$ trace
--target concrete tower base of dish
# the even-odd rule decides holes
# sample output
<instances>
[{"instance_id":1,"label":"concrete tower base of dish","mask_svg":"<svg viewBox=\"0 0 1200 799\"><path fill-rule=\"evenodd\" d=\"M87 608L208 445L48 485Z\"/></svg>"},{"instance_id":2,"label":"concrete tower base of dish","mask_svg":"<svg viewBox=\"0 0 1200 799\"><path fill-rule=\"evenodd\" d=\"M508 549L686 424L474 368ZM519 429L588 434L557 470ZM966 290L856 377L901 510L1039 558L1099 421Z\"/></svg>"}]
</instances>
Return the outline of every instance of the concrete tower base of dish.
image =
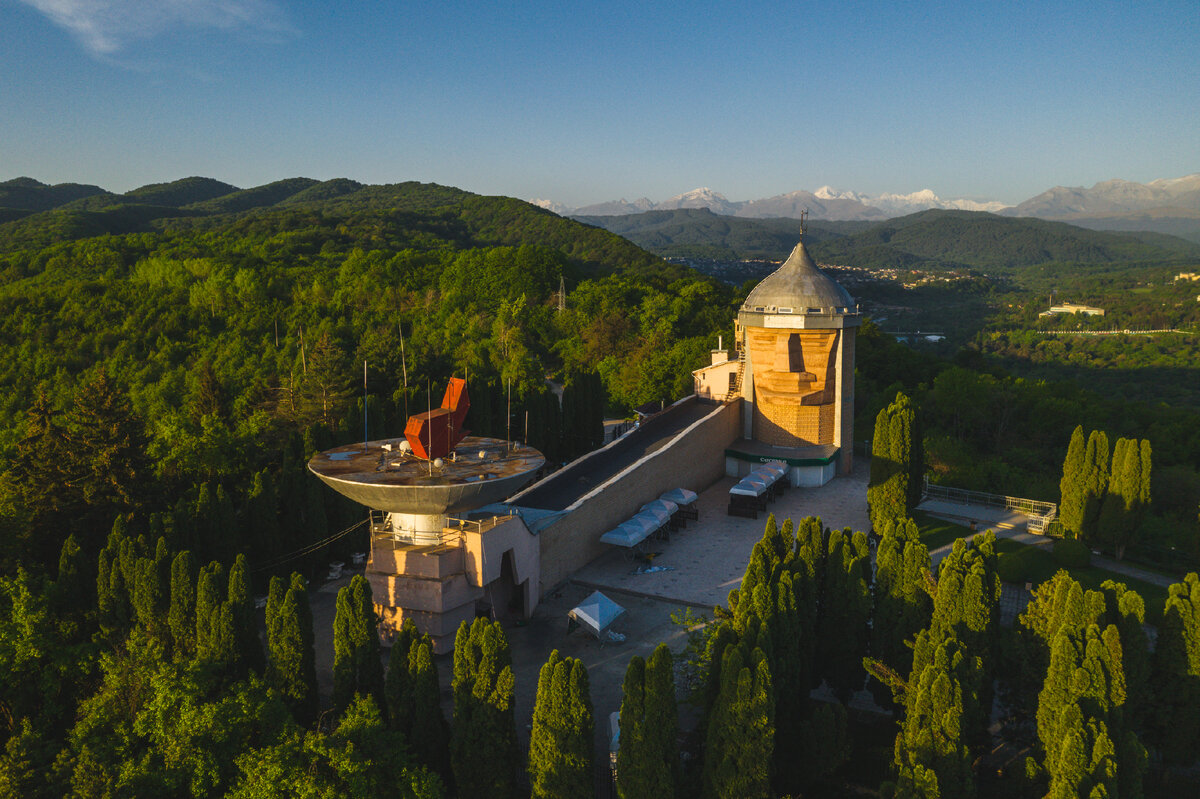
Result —
<instances>
[{"instance_id":1,"label":"concrete tower base of dish","mask_svg":"<svg viewBox=\"0 0 1200 799\"><path fill-rule=\"evenodd\" d=\"M389 644L406 619L413 619L421 631L432 636L435 654L453 650L455 632L462 622L471 622L481 610L499 615L527 617L537 605L539 594L540 552L537 540L517 516L499 516L476 522L466 521L443 526L436 540L428 542L406 541L391 533L373 531L370 556L366 571L380 620L380 634L384 644Z\"/></svg>"},{"instance_id":2,"label":"concrete tower base of dish","mask_svg":"<svg viewBox=\"0 0 1200 799\"><path fill-rule=\"evenodd\" d=\"M482 613L492 616L528 616L538 604L540 553L537 540L519 517L489 513L473 521L454 517L472 515L476 508L508 495L531 481L544 464L544 457L531 447L498 439L467 437L448 453L432 462L419 458L391 439L344 446L315 455L308 468L333 489L370 508L370 553L365 575L371 587L382 641L389 645L405 621L412 619L421 631L432 637L436 653L451 651L458 626Z\"/></svg>"}]
</instances>

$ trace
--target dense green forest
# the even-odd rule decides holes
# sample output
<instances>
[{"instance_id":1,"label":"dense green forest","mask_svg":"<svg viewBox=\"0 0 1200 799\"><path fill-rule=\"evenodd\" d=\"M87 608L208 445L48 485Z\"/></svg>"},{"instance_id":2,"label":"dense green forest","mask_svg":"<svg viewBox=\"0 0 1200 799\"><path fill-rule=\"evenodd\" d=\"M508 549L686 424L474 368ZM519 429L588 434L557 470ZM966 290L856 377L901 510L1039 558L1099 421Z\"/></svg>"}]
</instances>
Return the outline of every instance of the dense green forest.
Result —
<instances>
[{"instance_id":1,"label":"dense green forest","mask_svg":"<svg viewBox=\"0 0 1200 799\"><path fill-rule=\"evenodd\" d=\"M0 451L38 466L25 477L9 473L10 519L42 514L36 500L65 485L64 508L88 502L64 456L91 463L104 445L78 410L86 387L102 382L108 406L145 444L145 467L135 480L146 497L121 509L188 516L205 496L243 520L256 474L285 516L287 530L309 530L308 541L356 521L353 505L328 497L324 507L301 512L306 476L302 465L314 449L355 439L363 429L362 366L366 362L368 432L397 435L408 413L436 401L450 374L469 377L473 401L469 427L481 434L500 433L509 392L520 431L529 412L531 442L557 461L579 453L575 421L562 420L546 379L583 391L588 373L599 372L611 412L688 393L691 374L729 320L733 291L684 267L668 265L612 234L555 216L514 199L482 197L436 185L361 186L350 181L288 181L242 192L206 179L188 179L115 196L96 194L75 203L120 202L118 206L78 212L68 205L0 226L0 361ZM66 234L79 214L109 214L145 197L189 214L141 220L138 231L80 238ZM36 524L45 566L65 537L60 520L48 517ZM230 532L251 545L260 564L294 547ZM103 540L111 516L87 537ZM253 202L270 204L230 213ZM63 472L51 480L36 471ZM56 244L29 247L51 237Z\"/></svg>"},{"instance_id":2,"label":"dense green forest","mask_svg":"<svg viewBox=\"0 0 1200 799\"><path fill-rule=\"evenodd\" d=\"M368 584L357 577L337 595L331 701L317 697L310 590L321 563L365 546L360 536L323 543L361 521L360 508L318 486L303 466L314 451L370 435L392 435L456 373L470 378L472 431L503 435L507 402L551 461L565 461L595 446L598 416L691 391L691 373L730 324L742 291L663 261L616 235L520 203L428 184L375 185L294 179L246 190L195 177L115 195L94 187L7 181L0 191L0 450L5 454L0 499L0 796L519 796L569 797L591 793L593 715L583 663L551 653L539 680L528 757L517 748L511 655L501 627L483 622L459 630L452 668L453 717L443 718L430 640L406 628L383 665ZM928 263L990 265L980 246L1013 247L1011 284L979 277L921 288L948 302L963 288L989 313L976 340L950 354L901 344L868 320L858 334L855 428L898 468L871 470L876 556L865 532L826 530L818 519L767 525L740 586L710 624L692 629L677 671L667 650L629 662L621 711L620 796L837 795L848 762L896 796L1127 796L1184 794L1197 739L1200 593L1194 577L1175 584L1161 609L1114 582L1089 591L1068 575L1043 575L1032 605L1012 626L999 624L1000 581L1028 579L991 537L956 546L934 575L910 510L920 479L1069 503L1088 480L1073 457L1087 429L1109 470L1095 523L1077 523L1087 545L1177 574L1200 563L1200 414L1193 395L1195 339L1049 338L1035 314L1051 259L1079 301L1112 302L1113 320L1193 321L1187 290L1167 280L1181 248L1159 238L1078 239L1054 226L1031 231L979 215L923 214L875 231L832 231L819 246L850 239ZM1028 748L1028 760L989 784L985 723L995 695L1006 709L1002 738ZM900 724L861 725L845 704L864 684ZM675 674L701 715L679 764ZM257 628L252 596L266 594L265 629ZM1066 262L1097 258L1085 281ZM1144 619L1159 626L1153 653L1141 630ZM808 690L824 682L834 701L816 701Z\"/></svg>"}]
</instances>

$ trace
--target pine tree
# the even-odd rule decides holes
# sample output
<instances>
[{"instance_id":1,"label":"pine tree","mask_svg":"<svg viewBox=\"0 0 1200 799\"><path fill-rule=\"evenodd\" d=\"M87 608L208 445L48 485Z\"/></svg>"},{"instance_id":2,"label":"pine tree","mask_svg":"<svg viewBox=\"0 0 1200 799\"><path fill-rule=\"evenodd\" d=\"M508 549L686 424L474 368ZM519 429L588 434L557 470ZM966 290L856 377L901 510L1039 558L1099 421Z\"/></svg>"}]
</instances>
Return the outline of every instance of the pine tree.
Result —
<instances>
[{"instance_id":1,"label":"pine tree","mask_svg":"<svg viewBox=\"0 0 1200 799\"><path fill-rule=\"evenodd\" d=\"M594 785L592 760L594 727L587 672L581 661L573 658L560 658L555 649L540 671L530 739L529 773L533 799L569 799L594 795Z\"/></svg>"},{"instance_id":2,"label":"pine tree","mask_svg":"<svg viewBox=\"0 0 1200 799\"><path fill-rule=\"evenodd\" d=\"M1085 442L1082 425L1077 425L1072 434L1063 466L1062 477L1060 483L1060 501L1058 511L1059 520L1065 530L1078 534L1081 528L1084 514L1084 494Z\"/></svg>"},{"instance_id":3,"label":"pine tree","mask_svg":"<svg viewBox=\"0 0 1200 799\"><path fill-rule=\"evenodd\" d=\"M382 713L386 713L384 679L377 628L377 620L369 584L363 576L355 575L349 584L338 591L334 627L333 704L338 713L347 708L356 693L373 698Z\"/></svg>"},{"instance_id":4,"label":"pine tree","mask_svg":"<svg viewBox=\"0 0 1200 799\"><path fill-rule=\"evenodd\" d=\"M197 632L196 611L197 588L195 571L191 553L185 550L177 554L171 565L170 590L170 600L168 614L168 626L170 630L173 644L173 651L179 660L188 660L196 654L196 636Z\"/></svg>"},{"instance_id":5,"label":"pine tree","mask_svg":"<svg viewBox=\"0 0 1200 799\"><path fill-rule=\"evenodd\" d=\"M69 478L68 483L80 492L87 509L83 514L85 528L97 524L107 526L117 514L130 512L141 508L150 491L152 471L146 451L148 443L143 423L133 409L128 397L109 378L102 368L91 381L80 386L75 393L73 406L67 418L66 442L72 452L87 453L87 458L72 459L81 469Z\"/></svg>"},{"instance_id":6,"label":"pine tree","mask_svg":"<svg viewBox=\"0 0 1200 799\"><path fill-rule=\"evenodd\" d=\"M19 528L19 540L13 544L8 559L25 563L37 562L49 568L61 537L62 519L76 516L82 499L70 483L71 475L66 472L68 445L65 431L59 423L44 388L39 386L36 392L34 403L28 412L24 431L6 473L15 494L27 513L26 523ZM90 540L91 530L80 530L86 538L82 542L88 550L94 552L99 549L99 541Z\"/></svg>"},{"instance_id":7,"label":"pine tree","mask_svg":"<svg viewBox=\"0 0 1200 799\"><path fill-rule=\"evenodd\" d=\"M509 646L499 623L476 619L472 625L461 624L455 639L453 677L454 711L451 745L451 763L455 783L460 796L485 796L507 799L515 795L518 760L513 703L515 682L513 676Z\"/></svg>"}]
</instances>

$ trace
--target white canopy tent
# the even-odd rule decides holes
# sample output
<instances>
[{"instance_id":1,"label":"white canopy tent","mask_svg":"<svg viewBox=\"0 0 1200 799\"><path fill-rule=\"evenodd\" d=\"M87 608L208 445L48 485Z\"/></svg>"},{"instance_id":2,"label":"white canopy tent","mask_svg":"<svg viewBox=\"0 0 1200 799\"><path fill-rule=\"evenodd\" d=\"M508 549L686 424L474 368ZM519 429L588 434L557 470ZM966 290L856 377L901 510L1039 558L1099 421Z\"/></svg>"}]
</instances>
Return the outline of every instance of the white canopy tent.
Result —
<instances>
[{"instance_id":1,"label":"white canopy tent","mask_svg":"<svg viewBox=\"0 0 1200 799\"><path fill-rule=\"evenodd\" d=\"M616 618L625 613L625 609L600 592L595 591L574 608L568 611L568 617L575 622L587 628L598 638L613 622Z\"/></svg>"},{"instance_id":2,"label":"white canopy tent","mask_svg":"<svg viewBox=\"0 0 1200 799\"><path fill-rule=\"evenodd\" d=\"M617 527L603 534L600 538L601 542L626 547L633 547L640 543L656 531L661 526L655 518L639 514L623 523Z\"/></svg>"},{"instance_id":3,"label":"white canopy tent","mask_svg":"<svg viewBox=\"0 0 1200 799\"><path fill-rule=\"evenodd\" d=\"M640 510L655 513L660 511L665 513L669 516L674 514L679 508L678 504L669 500L657 499L643 505Z\"/></svg>"},{"instance_id":4,"label":"white canopy tent","mask_svg":"<svg viewBox=\"0 0 1200 799\"><path fill-rule=\"evenodd\" d=\"M683 488L675 488L660 495L660 499L674 503L680 506L690 505L695 502L698 496L696 492Z\"/></svg>"}]
</instances>

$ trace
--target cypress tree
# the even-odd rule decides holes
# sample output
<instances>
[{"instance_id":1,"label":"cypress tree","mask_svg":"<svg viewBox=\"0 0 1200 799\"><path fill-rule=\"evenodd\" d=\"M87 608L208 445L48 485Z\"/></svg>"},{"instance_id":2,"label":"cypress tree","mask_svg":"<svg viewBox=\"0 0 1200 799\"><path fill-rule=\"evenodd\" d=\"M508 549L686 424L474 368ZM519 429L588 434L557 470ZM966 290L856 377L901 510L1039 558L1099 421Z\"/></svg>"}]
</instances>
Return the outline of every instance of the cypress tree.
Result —
<instances>
[{"instance_id":1,"label":"cypress tree","mask_svg":"<svg viewBox=\"0 0 1200 799\"><path fill-rule=\"evenodd\" d=\"M164 644L168 643L169 628L165 625L167 605L169 597L160 579L160 575L156 562L149 558L140 558L136 560L133 605L138 623L150 637Z\"/></svg>"},{"instance_id":2,"label":"cypress tree","mask_svg":"<svg viewBox=\"0 0 1200 799\"><path fill-rule=\"evenodd\" d=\"M306 726L313 724L317 718L318 702L313 625L305 581L301 575L294 573L290 587L285 593L274 622L274 633L270 640L272 671L279 690L297 722Z\"/></svg>"},{"instance_id":3,"label":"cypress tree","mask_svg":"<svg viewBox=\"0 0 1200 799\"><path fill-rule=\"evenodd\" d=\"M394 639L389 657L385 685L389 726L404 735L414 756L421 763L446 778L450 777L448 756L449 730L440 708L440 686L437 672L433 662L432 641L428 635L421 634L412 619L406 619Z\"/></svg>"},{"instance_id":4,"label":"cypress tree","mask_svg":"<svg viewBox=\"0 0 1200 799\"><path fill-rule=\"evenodd\" d=\"M237 660L241 672L249 669L261 674L264 669L264 656L255 618L253 598L250 593L249 572L245 555L238 553L229 572L228 589L228 600L231 604L235 629Z\"/></svg>"},{"instance_id":5,"label":"cypress tree","mask_svg":"<svg viewBox=\"0 0 1200 799\"><path fill-rule=\"evenodd\" d=\"M273 647L272 642L276 634L276 625L281 606L288 587L283 578L274 574L270 579L268 585L268 590L265 608L265 624L269 652Z\"/></svg>"},{"instance_id":6,"label":"cypress tree","mask_svg":"<svg viewBox=\"0 0 1200 799\"><path fill-rule=\"evenodd\" d=\"M1155 705L1152 717L1152 737L1168 764L1183 765L1193 763L1200 748L1200 580L1195 573L1189 573L1182 582L1170 586L1152 660L1151 682Z\"/></svg>"},{"instance_id":7,"label":"cypress tree","mask_svg":"<svg viewBox=\"0 0 1200 799\"><path fill-rule=\"evenodd\" d=\"M238 542L236 533L237 529L235 508L224 487L218 484L214 495L210 527L213 537L211 544L214 548L215 556L224 562L233 561L236 555L245 545Z\"/></svg>"},{"instance_id":8,"label":"cypress tree","mask_svg":"<svg viewBox=\"0 0 1200 799\"><path fill-rule=\"evenodd\" d=\"M171 633L174 653L179 660L188 660L196 654L196 635L197 631L196 610L197 590L195 572L191 553L185 550L177 554L171 565L170 590L170 603L168 613L168 626Z\"/></svg>"},{"instance_id":9,"label":"cypress tree","mask_svg":"<svg viewBox=\"0 0 1200 799\"><path fill-rule=\"evenodd\" d=\"M963 735L973 748L982 749L988 739L986 729L992 706L996 643L999 627L1000 582L996 573L995 536L990 532L973 538L969 546L962 538L956 541L951 552L939 565L930 631L934 645L952 638L957 639L964 648L966 664L974 669L976 665L984 671L976 677L960 679L960 683L980 692L963 704L969 710L977 708L973 716L965 717ZM918 667L917 653L914 649L914 672Z\"/></svg>"},{"instance_id":10,"label":"cypress tree","mask_svg":"<svg viewBox=\"0 0 1200 799\"><path fill-rule=\"evenodd\" d=\"M640 797L674 797L678 781L678 754L677 745L678 721L671 654L664 643L655 648L648 665L639 655L630 659L623 686L623 698L620 710L620 745L617 762L617 791L621 799Z\"/></svg>"},{"instance_id":11,"label":"cypress tree","mask_svg":"<svg viewBox=\"0 0 1200 799\"><path fill-rule=\"evenodd\" d=\"M1080 528L1081 537L1086 541L1095 541L1097 534L1097 528L1101 507L1109 482L1109 443L1106 435L1103 431L1095 430L1090 433L1085 451L1083 478L1083 516Z\"/></svg>"},{"instance_id":12,"label":"cypress tree","mask_svg":"<svg viewBox=\"0 0 1200 799\"><path fill-rule=\"evenodd\" d=\"M910 401L904 394L898 392L894 401L877 415L872 450L871 473L868 486L868 504L873 529L880 532L887 521L907 518L910 509L918 503L921 496L924 465L915 413Z\"/></svg>"},{"instance_id":13,"label":"cypress tree","mask_svg":"<svg viewBox=\"0 0 1200 799\"><path fill-rule=\"evenodd\" d=\"M362 575L355 575L349 584L338 591L334 627L333 704L339 713L348 707L355 694L361 694L374 699L382 714L386 713L384 679L377 628L377 620L369 584Z\"/></svg>"},{"instance_id":14,"label":"cypress tree","mask_svg":"<svg viewBox=\"0 0 1200 799\"><path fill-rule=\"evenodd\" d=\"M1128 482L1130 465L1127 460L1129 440L1119 437L1114 446L1109 480L1106 492L1100 503L1100 509L1096 524L1096 541L1116 552L1120 551L1127 536L1127 504L1126 496L1131 488L1136 492L1136 485L1130 486Z\"/></svg>"},{"instance_id":15,"label":"cypress tree","mask_svg":"<svg viewBox=\"0 0 1200 799\"><path fill-rule=\"evenodd\" d=\"M425 636L411 647L409 657L409 670L412 689L412 720L408 738L411 742L412 752L417 761L445 779L450 777L449 748L449 728L442 712L440 682L433 658L432 642Z\"/></svg>"},{"instance_id":16,"label":"cypress tree","mask_svg":"<svg viewBox=\"0 0 1200 799\"><path fill-rule=\"evenodd\" d=\"M846 707L839 703L816 702L812 711L803 726L800 746L792 752L792 758L798 762L796 769L801 776L802 796L818 785L843 765L850 757L850 743L848 737L848 721Z\"/></svg>"},{"instance_id":17,"label":"cypress tree","mask_svg":"<svg viewBox=\"0 0 1200 799\"><path fill-rule=\"evenodd\" d=\"M979 710L970 706L979 693L977 681L982 670L978 657L973 657L953 635L938 639L937 634L927 630L920 633L915 644L913 669L905 694L906 712L896 739L894 757L897 773L896 796L935 799L958 799L975 796L975 786L971 766L973 758L963 721L980 716Z\"/></svg>"},{"instance_id":18,"label":"cypress tree","mask_svg":"<svg viewBox=\"0 0 1200 799\"><path fill-rule=\"evenodd\" d=\"M594 730L587 672L581 661L570 657L562 659L555 649L540 671L530 739L529 772L531 783L531 794L534 799L572 799L578 797L594 796L592 759Z\"/></svg>"},{"instance_id":19,"label":"cypress tree","mask_svg":"<svg viewBox=\"0 0 1200 799\"><path fill-rule=\"evenodd\" d=\"M518 760L513 703L515 682L513 676L509 646L499 623L478 619L471 625L461 624L455 639L453 678L454 711L451 745L451 763L455 783L460 796L485 796L507 799L515 795Z\"/></svg>"},{"instance_id":20,"label":"cypress tree","mask_svg":"<svg viewBox=\"0 0 1200 799\"><path fill-rule=\"evenodd\" d=\"M412 740L414 696L410 666L410 651L422 636L412 618L404 620L394 638L389 655L385 681L385 697L387 702L389 727L404 734L408 740Z\"/></svg>"},{"instance_id":21,"label":"cypress tree","mask_svg":"<svg viewBox=\"0 0 1200 799\"><path fill-rule=\"evenodd\" d=\"M896 470L896 463L892 460L891 429L889 409L883 407L876 416L873 436L868 487L868 506L873 529L878 530L882 528L884 520L891 512L891 498L888 494L887 485Z\"/></svg>"},{"instance_id":22,"label":"cypress tree","mask_svg":"<svg viewBox=\"0 0 1200 799\"><path fill-rule=\"evenodd\" d=\"M1038 707L1038 734L1046 754L1045 767L1050 780L1050 795L1111 796L1142 796L1141 782L1146 760L1145 751L1132 731L1125 728L1123 709L1126 693L1119 632L1113 624L1102 630L1097 624L1089 624L1084 629L1063 627L1055 638L1045 685Z\"/></svg>"},{"instance_id":23,"label":"cypress tree","mask_svg":"<svg viewBox=\"0 0 1200 799\"><path fill-rule=\"evenodd\" d=\"M819 622L819 645L822 649L822 674L839 700L846 704L854 692L863 688L865 676L862 662L867 653L872 605L870 587L870 552L865 533L859 532L851 533L848 528L843 531L832 531L829 536L823 597Z\"/></svg>"},{"instance_id":24,"label":"cypress tree","mask_svg":"<svg viewBox=\"0 0 1200 799\"><path fill-rule=\"evenodd\" d=\"M50 605L59 622L61 635L67 642L75 642L84 634L86 621L96 604L93 593L94 579L89 575L83 551L72 533L64 541L59 558L57 575L49 595Z\"/></svg>"},{"instance_id":25,"label":"cypress tree","mask_svg":"<svg viewBox=\"0 0 1200 799\"><path fill-rule=\"evenodd\" d=\"M766 655L759 649L752 650L748 659L743 654L743 646L729 646L724 651L720 668L721 686L708 724L700 795L706 799L753 799L772 796L770 766L774 756L774 721L772 714L771 680Z\"/></svg>"},{"instance_id":26,"label":"cypress tree","mask_svg":"<svg viewBox=\"0 0 1200 799\"><path fill-rule=\"evenodd\" d=\"M1063 467L1062 477L1060 483L1060 500L1058 512L1058 518L1064 529L1078 534L1081 528L1084 512L1084 496L1085 442L1082 425L1077 425L1072 434Z\"/></svg>"},{"instance_id":27,"label":"cypress tree","mask_svg":"<svg viewBox=\"0 0 1200 799\"><path fill-rule=\"evenodd\" d=\"M278 498L274 482L268 469L264 469L254 475L253 483L247 497L244 516L245 521L243 541L252 542L252 550L261 560L266 560L279 554L282 550L282 544L278 518Z\"/></svg>"},{"instance_id":28,"label":"cypress tree","mask_svg":"<svg viewBox=\"0 0 1200 799\"><path fill-rule=\"evenodd\" d=\"M909 519L886 527L876 553L876 571L874 585L874 613L871 631L870 656L897 676L910 674L912 663L912 642L918 632L930 624L932 613L932 603L925 578L931 567L927 546L920 542L915 523ZM888 685L874 679L868 683L877 703L884 707L892 707L892 692Z\"/></svg>"},{"instance_id":29,"label":"cypress tree","mask_svg":"<svg viewBox=\"0 0 1200 799\"><path fill-rule=\"evenodd\" d=\"M220 562L212 561L209 565L201 569L197 582L195 610L196 624L196 655L202 659L209 659L215 654L213 622L219 613L223 598L227 593L227 587L224 568Z\"/></svg>"}]
</instances>

